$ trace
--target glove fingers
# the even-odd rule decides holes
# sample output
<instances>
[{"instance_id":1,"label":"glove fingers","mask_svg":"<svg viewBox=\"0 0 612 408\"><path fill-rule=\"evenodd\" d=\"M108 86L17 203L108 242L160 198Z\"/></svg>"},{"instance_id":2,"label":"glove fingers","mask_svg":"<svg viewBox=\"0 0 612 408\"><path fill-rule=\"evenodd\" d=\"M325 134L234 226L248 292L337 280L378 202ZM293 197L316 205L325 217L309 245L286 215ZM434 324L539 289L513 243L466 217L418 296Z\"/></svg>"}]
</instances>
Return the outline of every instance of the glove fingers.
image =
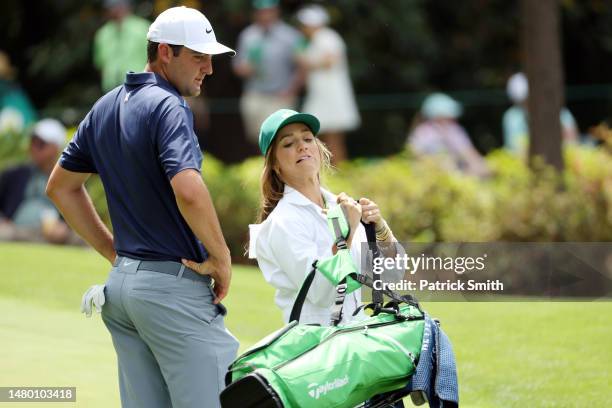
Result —
<instances>
[{"instance_id":1,"label":"glove fingers","mask_svg":"<svg viewBox=\"0 0 612 408\"><path fill-rule=\"evenodd\" d=\"M99 287L101 286L103 291L104 285L92 285L87 290L83 295L81 303L81 312L86 314L87 317L91 317L92 313L92 304L95 304L96 300L95 297L99 291ZM96 308L100 312L99 308L96 305Z\"/></svg>"},{"instance_id":2,"label":"glove fingers","mask_svg":"<svg viewBox=\"0 0 612 408\"><path fill-rule=\"evenodd\" d=\"M84 294L82 298L81 307L81 312L84 313L91 313L91 294L92 288L89 288Z\"/></svg>"},{"instance_id":3,"label":"glove fingers","mask_svg":"<svg viewBox=\"0 0 612 408\"><path fill-rule=\"evenodd\" d=\"M97 285L95 291L93 295L93 303L98 313L101 313L102 309L103 304L104 306L105 300L104 289L104 285Z\"/></svg>"}]
</instances>

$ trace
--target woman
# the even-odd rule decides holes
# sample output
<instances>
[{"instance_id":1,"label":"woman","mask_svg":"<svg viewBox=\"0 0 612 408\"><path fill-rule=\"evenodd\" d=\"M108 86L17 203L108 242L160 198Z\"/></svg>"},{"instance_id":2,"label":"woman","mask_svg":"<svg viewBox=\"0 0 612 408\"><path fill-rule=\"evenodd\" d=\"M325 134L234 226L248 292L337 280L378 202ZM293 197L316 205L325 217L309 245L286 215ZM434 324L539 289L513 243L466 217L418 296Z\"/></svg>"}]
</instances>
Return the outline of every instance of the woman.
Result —
<instances>
[{"instance_id":1,"label":"woman","mask_svg":"<svg viewBox=\"0 0 612 408\"><path fill-rule=\"evenodd\" d=\"M436 157L445 168L452 171L456 170L479 177L487 177L490 173L485 161L480 154L474 147L464 128L459 124L458 119L462 113L463 109L460 103L444 93L433 93L426 97L421 108L422 121L414 128L407 139L407 143L415 155L419 157L428 156Z\"/></svg>"},{"instance_id":2,"label":"woman","mask_svg":"<svg viewBox=\"0 0 612 408\"><path fill-rule=\"evenodd\" d=\"M284 321L287 322L296 296L314 261L331 256L335 251L332 235L327 228L326 210L338 205L345 208L351 231L348 241L354 262L359 266L361 243L367 241L365 231L360 221L376 224L377 239L392 244L395 240L376 203L364 197L357 202L343 192L336 196L320 186L320 169L329 166L330 153L322 142L315 137L321 126L315 116L282 108L268 117L262 124L258 143L266 160L261 179L262 202L258 225L250 225L250 258L256 258L266 280L276 288L275 302L282 309ZM316 275L302 310L300 323L329 325L332 305L335 297L335 288L320 273ZM361 303L360 290L346 296L342 323L346 323ZM391 244L384 250L386 256L395 256L396 246Z\"/></svg>"},{"instance_id":3,"label":"woman","mask_svg":"<svg viewBox=\"0 0 612 408\"><path fill-rule=\"evenodd\" d=\"M350 78L346 52L346 44L338 33L327 26L329 18L324 8L318 5L308 5L297 12L296 17L300 25L300 29L308 40L308 44L298 60L303 69L307 72L306 93L303 110L316 116L321 121L321 139L330 149L333 155L333 163L338 164L347 158L345 138L345 133L356 129L360 123L360 118Z\"/></svg>"}]
</instances>

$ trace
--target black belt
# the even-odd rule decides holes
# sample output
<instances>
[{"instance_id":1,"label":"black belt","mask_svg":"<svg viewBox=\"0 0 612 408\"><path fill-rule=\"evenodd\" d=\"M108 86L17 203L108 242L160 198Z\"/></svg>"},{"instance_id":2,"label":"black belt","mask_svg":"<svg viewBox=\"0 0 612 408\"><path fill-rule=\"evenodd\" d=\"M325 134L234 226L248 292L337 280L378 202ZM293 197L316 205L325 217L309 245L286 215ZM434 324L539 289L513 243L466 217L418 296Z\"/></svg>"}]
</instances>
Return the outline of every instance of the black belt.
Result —
<instances>
[{"instance_id":1,"label":"black belt","mask_svg":"<svg viewBox=\"0 0 612 408\"><path fill-rule=\"evenodd\" d=\"M170 261L138 261L139 263L137 270L143 270L162 273L177 276L183 267L183 272L182 277L187 279L209 283L212 281L209 275L202 275L187 267L178 262ZM122 261L127 258L121 257L116 257L115 266L120 265Z\"/></svg>"}]
</instances>

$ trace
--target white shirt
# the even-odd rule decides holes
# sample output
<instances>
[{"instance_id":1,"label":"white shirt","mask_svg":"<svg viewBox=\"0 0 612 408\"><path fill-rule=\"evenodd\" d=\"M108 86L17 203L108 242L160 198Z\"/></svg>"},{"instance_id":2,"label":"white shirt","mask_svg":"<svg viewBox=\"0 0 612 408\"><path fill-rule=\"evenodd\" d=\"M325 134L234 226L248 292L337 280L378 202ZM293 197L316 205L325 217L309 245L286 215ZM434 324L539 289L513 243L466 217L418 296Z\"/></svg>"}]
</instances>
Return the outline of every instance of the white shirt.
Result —
<instances>
[{"instance_id":1,"label":"white shirt","mask_svg":"<svg viewBox=\"0 0 612 408\"><path fill-rule=\"evenodd\" d=\"M285 185L283 198L279 201L276 207L262 224L250 225L250 239L249 258L256 258L266 281L276 288L275 302L282 311L284 322L288 321L297 294L306 276L312 269L313 262L332 256L333 235L328 229L326 216L321 208L295 189ZM331 310L335 297L336 289L321 273L316 274L302 309L300 323L326 326L330 324ZM352 314L361 303L361 292L360 288L346 296L344 303L342 325L353 319L366 317L362 312L353 318ZM360 224L353 237L350 251L357 268L361 271L361 243L367 241L364 227ZM324 189L320 189L329 209L336 206L336 196Z\"/></svg>"}]
</instances>

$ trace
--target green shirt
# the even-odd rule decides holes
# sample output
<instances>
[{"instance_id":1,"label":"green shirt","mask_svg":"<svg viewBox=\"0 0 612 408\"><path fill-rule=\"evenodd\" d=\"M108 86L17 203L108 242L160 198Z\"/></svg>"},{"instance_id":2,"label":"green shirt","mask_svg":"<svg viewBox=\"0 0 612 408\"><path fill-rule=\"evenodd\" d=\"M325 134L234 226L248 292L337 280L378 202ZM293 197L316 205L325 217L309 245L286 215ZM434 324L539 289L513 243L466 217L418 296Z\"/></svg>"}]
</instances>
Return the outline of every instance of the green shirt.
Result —
<instances>
[{"instance_id":1,"label":"green shirt","mask_svg":"<svg viewBox=\"0 0 612 408\"><path fill-rule=\"evenodd\" d=\"M127 71L142 72L147 61L146 48L147 42L146 37L150 23L145 19L132 15L124 18L121 22L109 21L97 31L94 40L94 63L101 72L102 76L102 90L106 92L123 83Z\"/></svg>"}]
</instances>

